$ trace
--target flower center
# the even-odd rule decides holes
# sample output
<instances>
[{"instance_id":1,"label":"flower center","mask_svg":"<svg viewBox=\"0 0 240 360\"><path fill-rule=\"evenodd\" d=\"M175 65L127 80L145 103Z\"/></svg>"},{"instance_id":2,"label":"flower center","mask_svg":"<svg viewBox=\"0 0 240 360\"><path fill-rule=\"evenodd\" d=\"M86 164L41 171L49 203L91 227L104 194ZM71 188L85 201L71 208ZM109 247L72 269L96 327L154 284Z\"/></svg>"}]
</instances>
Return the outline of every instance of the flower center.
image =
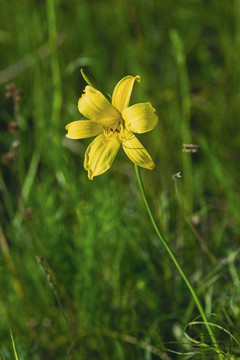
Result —
<instances>
[{"instance_id":1,"label":"flower center","mask_svg":"<svg viewBox=\"0 0 240 360\"><path fill-rule=\"evenodd\" d=\"M110 139L115 135L119 135L121 134L123 130L123 126L122 121L118 121L114 127L107 127L103 126L104 131L104 135L108 138L106 139Z\"/></svg>"}]
</instances>

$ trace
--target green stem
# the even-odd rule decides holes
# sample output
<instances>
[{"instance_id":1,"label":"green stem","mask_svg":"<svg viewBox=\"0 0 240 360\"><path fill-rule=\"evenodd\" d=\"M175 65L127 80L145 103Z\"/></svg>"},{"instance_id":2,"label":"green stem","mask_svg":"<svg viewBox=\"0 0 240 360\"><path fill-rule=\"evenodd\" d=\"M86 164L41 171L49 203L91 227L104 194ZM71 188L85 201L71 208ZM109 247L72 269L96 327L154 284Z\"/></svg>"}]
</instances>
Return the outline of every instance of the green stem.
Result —
<instances>
[{"instance_id":1,"label":"green stem","mask_svg":"<svg viewBox=\"0 0 240 360\"><path fill-rule=\"evenodd\" d=\"M153 226L159 238L167 251L178 270L189 290L201 315L206 327L213 344L215 348L219 348L216 340L207 319L201 304L199 300L197 295L188 279L185 274L178 261L172 251L167 242L161 233L158 227L154 218L148 202L145 190L142 181L138 166L135 163L135 169L138 182L143 198L145 205ZM222 360L223 358L222 353L221 355L220 350L218 350L218 358Z\"/></svg>"},{"instance_id":2,"label":"green stem","mask_svg":"<svg viewBox=\"0 0 240 360\"><path fill-rule=\"evenodd\" d=\"M57 49L58 45L57 19L57 14L55 9L56 5L54 0L46 0L46 6L48 22L49 42L49 48L51 56L50 57L50 61L52 77L52 81L54 88L53 98L52 113L52 121L58 125L59 125L59 119L61 118L60 114L62 102L62 95L61 74L60 67Z\"/></svg>"},{"instance_id":3,"label":"green stem","mask_svg":"<svg viewBox=\"0 0 240 360\"><path fill-rule=\"evenodd\" d=\"M17 353L15 344L12 332L10 329L10 334L13 348L15 357L16 360L19 360L18 355Z\"/></svg>"},{"instance_id":4,"label":"green stem","mask_svg":"<svg viewBox=\"0 0 240 360\"><path fill-rule=\"evenodd\" d=\"M175 185L175 190L177 198L178 203L182 214L189 226L195 236L199 242L200 245L202 250L206 252L209 258L217 269L219 269L219 270L224 278L228 281L229 281L228 277L221 267L219 265L216 258L215 257L209 249L199 233L198 232L192 223L183 206L179 193L177 184L177 180L176 178L174 179Z\"/></svg>"}]
</instances>

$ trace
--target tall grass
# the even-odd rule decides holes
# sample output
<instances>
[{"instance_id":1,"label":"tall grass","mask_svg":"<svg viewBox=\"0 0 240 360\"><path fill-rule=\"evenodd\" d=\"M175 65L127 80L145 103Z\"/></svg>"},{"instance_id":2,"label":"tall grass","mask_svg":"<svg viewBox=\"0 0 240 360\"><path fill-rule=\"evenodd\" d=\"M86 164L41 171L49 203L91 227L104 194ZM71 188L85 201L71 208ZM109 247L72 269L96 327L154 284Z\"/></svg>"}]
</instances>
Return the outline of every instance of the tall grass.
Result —
<instances>
[{"instance_id":1,"label":"tall grass","mask_svg":"<svg viewBox=\"0 0 240 360\"><path fill-rule=\"evenodd\" d=\"M157 110L160 120L156 130L139 138L148 149L156 164L154 171L142 171L143 181L157 221L199 297L215 336L227 359L239 359L239 337L239 298L240 294L239 269L240 198L239 187L239 131L240 57L239 0L186 1L122 0L108 1L13 0L1 2L0 25L1 56L0 61L0 119L1 123L0 142L1 153L0 190L0 246L2 255L0 259L0 349L7 360L14 358L8 329L12 329L19 359L166 359L213 359L212 353L193 342L201 339L206 331L187 289L170 261L151 227L138 189L133 166L121 151L108 172L90 182L83 168L83 158L89 139L74 142L66 139L64 125L81 118L76 105L85 85L79 70L85 66L95 75L105 93L111 93L116 82L128 74L141 75L141 83L135 86L131 103L150 101ZM19 102L5 98L5 86L13 81L24 92ZM183 141L199 145L198 153L182 153ZM182 214L171 175L181 171L182 178L177 180L178 192L184 210ZM191 227L189 220L215 259L213 264ZM16 121L20 129L9 133L10 121ZM16 155L5 158L10 152Z\"/></svg>"}]
</instances>

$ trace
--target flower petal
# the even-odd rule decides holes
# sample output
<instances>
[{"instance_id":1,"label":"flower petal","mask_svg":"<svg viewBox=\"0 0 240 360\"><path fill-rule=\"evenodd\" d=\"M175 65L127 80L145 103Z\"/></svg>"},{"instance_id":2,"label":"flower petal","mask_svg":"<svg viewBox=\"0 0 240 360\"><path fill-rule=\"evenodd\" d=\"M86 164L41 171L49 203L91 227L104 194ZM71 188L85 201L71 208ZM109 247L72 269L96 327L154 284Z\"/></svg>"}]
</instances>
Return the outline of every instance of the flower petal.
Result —
<instances>
[{"instance_id":1,"label":"flower petal","mask_svg":"<svg viewBox=\"0 0 240 360\"><path fill-rule=\"evenodd\" d=\"M130 107L128 107L122 112L122 116L125 121L126 128L130 131L137 133L144 133L149 131L153 129L156 125L158 121L158 117L155 113L155 109L153 108L149 102L147 103L142 103L136 104Z\"/></svg>"},{"instance_id":2,"label":"flower petal","mask_svg":"<svg viewBox=\"0 0 240 360\"><path fill-rule=\"evenodd\" d=\"M121 112L126 108L127 108L129 104L132 91L135 80L139 82L140 82L140 76L138 75L135 77L128 75L119 81L115 87L112 97L112 102L113 106L119 110Z\"/></svg>"},{"instance_id":3,"label":"flower petal","mask_svg":"<svg viewBox=\"0 0 240 360\"><path fill-rule=\"evenodd\" d=\"M137 165L151 170L155 167L155 165L150 156L146 150L143 146L138 140L133 133L128 131L125 128L124 135L124 136L122 140L122 145L125 152L132 162L133 162Z\"/></svg>"},{"instance_id":4,"label":"flower petal","mask_svg":"<svg viewBox=\"0 0 240 360\"><path fill-rule=\"evenodd\" d=\"M112 164L115 157L119 149L121 142L119 138L118 134L114 134L109 140L104 134L100 134L100 135L96 137L88 147L85 154L84 167L88 172L88 177L92 180L94 176L100 175L108 170Z\"/></svg>"},{"instance_id":5,"label":"flower petal","mask_svg":"<svg viewBox=\"0 0 240 360\"><path fill-rule=\"evenodd\" d=\"M80 112L88 119L99 123L107 127L114 126L115 123L121 119L121 115L118 111L105 97L101 92L97 90L90 86L86 86L83 94L78 102L78 108Z\"/></svg>"},{"instance_id":6,"label":"flower petal","mask_svg":"<svg viewBox=\"0 0 240 360\"><path fill-rule=\"evenodd\" d=\"M68 124L67 124L65 128L68 132L65 136L71 139L81 139L91 137L97 135L101 132L103 131L103 127L101 124L94 122L90 120L81 120L77 121L74 121Z\"/></svg>"}]
</instances>

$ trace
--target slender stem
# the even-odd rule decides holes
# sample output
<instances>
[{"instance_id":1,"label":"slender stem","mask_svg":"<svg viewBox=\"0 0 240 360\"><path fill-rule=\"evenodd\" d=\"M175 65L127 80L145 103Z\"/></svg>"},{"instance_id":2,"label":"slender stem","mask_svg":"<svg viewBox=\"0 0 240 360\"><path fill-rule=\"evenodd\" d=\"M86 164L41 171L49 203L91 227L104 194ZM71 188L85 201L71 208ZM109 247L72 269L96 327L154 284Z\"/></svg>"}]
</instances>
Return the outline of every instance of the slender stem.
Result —
<instances>
[{"instance_id":1,"label":"slender stem","mask_svg":"<svg viewBox=\"0 0 240 360\"><path fill-rule=\"evenodd\" d=\"M177 196L177 200L182 214L186 220L188 224L195 236L198 240L202 249L203 250L207 253L210 259L216 267L218 265L217 262L216 258L214 256L210 251L204 241L196 230L188 216L185 210L181 201L177 185L177 179L174 179L176 196Z\"/></svg>"},{"instance_id":2,"label":"slender stem","mask_svg":"<svg viewBox=\"0 0 240 360\"><path fill-rule=\"evenodd\" d=\"M219 269L223 277L227 280L229 280L227 275L226 274L219 265L216 258L215 257L207 246L206 244L192 223L183 206L179 193L177 184L177 180L176 178L174 179L175 185L175 190L177 198L178 203L182 214L192 231L195 236L199 242L200 245L202 250L206 252L209 258L218 270Z\"/></svg>"},{"instance_id":3,"label":"slender stem","mask_svg":"<svg viewBox=\"0 0 240 360\"><path fill-rule=\"evenodd\" d=\"M178 270L189 290L201 315L208 332L213 344L215 348L218 348L218 345L211 328L209 325L208 321L205 314L197 295L188 279L175 256L164 237L163 236L160 231L157 225L149 205L144 187L142 181L138 166L135 163L135 169L138 182L143 198L145 205L153 226L159 238L167 251ZM223 356L221 354L219 349L218 354L219 359L223 359Z\"/></svg>"},{"instance_id":4,"label":"slender stem","mask_svg":"<svg viewBox=\"0 0 240 360\"><path fill-rule=\"evenodd\" d=\"M13 348L15 357L15 360L19 360L19 359L16 348L12 332L10 329L10 334Z\"/></svg>"},{"instance_id":5,"label":"slender stem","mask_svg":"<svg viewBox=\"0 0 240 360\"><path fill-rule=\"evenodd\" d=\"M51 54L50 57L50 61L52 77L52 81L54 88L52 107L52 119L53 123L59 125L60 114L62 102L62 90L61 77L61 73L58 55L57 49L58 43L57 19L56 4L56 0L47 0L46 3L47 16L48 20L49 44L49 49Z\"/></svg>"}]
</instances>

